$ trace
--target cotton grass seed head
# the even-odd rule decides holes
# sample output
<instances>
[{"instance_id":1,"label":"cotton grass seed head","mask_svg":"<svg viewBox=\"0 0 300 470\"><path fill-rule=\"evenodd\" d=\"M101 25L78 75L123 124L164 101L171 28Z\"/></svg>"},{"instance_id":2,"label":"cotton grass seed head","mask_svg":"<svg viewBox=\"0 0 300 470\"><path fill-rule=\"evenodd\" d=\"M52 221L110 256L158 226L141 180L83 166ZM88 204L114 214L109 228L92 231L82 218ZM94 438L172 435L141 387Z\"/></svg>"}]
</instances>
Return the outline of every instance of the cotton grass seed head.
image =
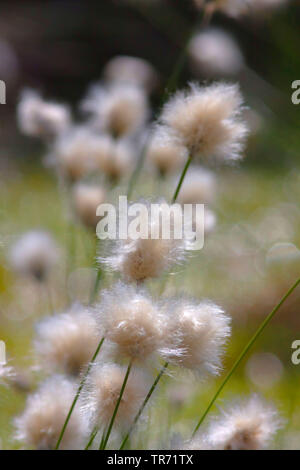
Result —
<instances>
[{"instance_id":1,"label":"cotton grass seed head","mask_svg":"<svg viewBox=\"0 0 300 470\"><path fill-rule=\"evenodd\" d=\"M163 340L161 332L163 318L151 297L142 289L119 282L110 289L102 292L100 303L96 306L95 310L100 330L104 332L105 337L113 343L116 348L118 356L122 358L129 358L132 360L143 361L150 358L155 354L160 352Z\"/></svg>"},{"instance_id":2,"label":"cotton grass seed head","mask_svg":"<svg viewBox=\"0 0 300 470\"><path fill-rule=\"evenodd\" d=\"M106 145L101 136L98 136L87 127L85 126L72 127L68 132L61 135L55 142L50 157L55 165L56 164L65 177L72 181L77 181L93 171L98 170L98 161L106 151Z\"/></svg>"},{"instance_id":3,"label":"cotton grass seed head","mask_svg":"<svg viewBox=\"0 0 300 470\"><path fill-rule=\"evenodd\" d=\"M36 334L34 342L35 351L44 369L54 372L63 372L70 375L77 376L83 371L93 356L94 353L100 340L99 329L95 319L91 313L81 306L77 305L72 308L68 313L61 313L44 319L36 324Z\"/></svg>"},{"instance_id":4,"label":"cotton grass seed head","mask_svg":"<svg viewBox=\"0 0 300 470\"><path fill-rule=\"evenodd\" d=\"M59 249L52 237L49 233L42 231L31 231L22 235L11 247L9 255L9 260L12 267L19 274L33 277L36 281L44 281L57 262L59 257Z\"/></svg>"},{"instance_id":5,"label":"cotton grass seed head","mask_svg":"<svg viewBox=\"0 0 300 470\"><path fill-rule=\"evenodd\" d=\"M106 201L106 193L105 189L101 186L93 184L77 183L73 189L73 206L77 215L79 219L86 227L90 228L95 229L99 218L96 214L97 207Z\"/></svg>"},{"instance_id":6,"label":"cotton grass seed head","mask_svg":"<svg viewBox=\"0 0 300 470\"><path fill-rule=\"evenodd\" d=\"M16 439L29 448L41 450L53 450L59 437L62 428L76 392L76 388L75 383L59 375L51 377L41 384L37 391L27 398L25 409L21 415L15 419L16 433ZM82 448L86 438L87 428L87 423L80 412L79 407L75 407L62 440L60 448L63 450L73 450Z\"/></svg>"},{"instance_id":7,"label":"cotton grass seed head","mask_svg":"<svg viewBox=\"0 0 300 470\"><path fill-rule=\"evenodd\" d=\"M178 201L182 204L194 204L199 203L206 204L210 204L214 201L216 193L217 187L216 177L215 177L214 173L204 168L197 166L191 166L185 178L178 196Z\"/></svg>"},{"instance_id":8,"label":"cotton grass seed head","mask_svg":"<svg viewBox=\"0 0 300 470\"><path fill-rule=\"evenodd\" d=\"M27 135L44 138L53 137L63 132L70 126L71 118L69 108L63 105L57 103L44 101L38 93L32 90L26 90L22 93L19 105L18 103L17 115L19 126L22 132Z\"/></svg>"},{"instance_id":9,"label":"cotton grass seed head","mask_svg":"<svg viewBox=\"0 0 300 470\"><path fill-rule=\"evenodd\" d=\"M143 127L148 116L148 104L145 92L142 88L126 84L115 84L115 85L103 87L101 86L94 86L90 91L87 97L82 104L82 109L87 113L91 114L92 124L96 129L111 134L113 137L118 138L134 134Z\"/></svg>"},{"instance_id":10,"label":"cotton grass seed head","mask_svg":"<svg viewBox=\"0 0 300 470\"><path fill-rule=\"evenodd\" d=\"M180 234L176 233L176 227L183 227L182 219L183 215L177 212L177 207L168 205L164 200L160 200L155 205L155 216L151 216L152 207L149 201L141 201L142 206L147 208L147 215L144 221L148 233L147 237L134 239L129 236L125 239L118 239L112 244L110 252L106 257L100 259L108 268L114 271L119 272L124 279L129 282L142 282L152 278L158 278L166 271L170 270L173 265L182 263L186 256L187 243L184 228ZM165 221L170 233L164 234L164 222ZM128 216L128 227L132 219ZM165 214L169 211L170 217Z\"/></svg>"},{"instance_id":11,"label":"cotton grass seed head","mask_svg":"<svg viewBox=\"0 0 300 470\"><path fill-rule=\"evenodd\" d=\"M169 337L169 342L174 344L174 349L182 350L180 355L170 352L169 356L169 360L180 366L191 370L200 374L217 374L221 366L221 356L223 352L224 345L230 334L230 319L220 307L209 301L203 301L199 303L195 301L186 299L177 299L166 302L166 308L167 314L164 326L164 334L166 338Z\"/></svg>"},{"instance_id":12,"label":"cotton grass seed head","mask_svg":"<svg viewBox=\"0 0 300 470\"><path fill-rule=\"evenodd\" d=\"M92 369L87 379L86 386L83 392L81 410L83 415L86 416L90 423L92 429L95 425L103 427L107 426L111 418L118 400L126 372L126 368L113 363L106 363L104 364L95 364ZM149 378L145 373L138 369L132 367L115 420L115 424L118 428L127 426L131 424L143 401L149 388Z\"/></svg>"},{"instance_id":13,"label":"cotton grass seed head","mask_svg":"<svg viewBox=\"0 0 300 470\"><path fill-rule=\"evenodd\" d=\"M99 137L99 145L97 151L95 154L95 163L99 170L105 174L111 182L116 182L130 173L132 169L135 158L135 154L132 146L127 139L122 139L116 140L106 134Z\"/></svg>"},{"instance_id":14,"label":"cotton grass seed head","mask_svg":"<svg viewBox=\"0 0 300 470\"><path fill-rule=\"evenodd\" d=\"M185 91L176 93L163 108L161 119L162 123L170 128L171 132L188 148L190 155L205 158L215 157L221 160L229 161L239 159L244 146L244 142L247 132L245 124L241 121L240 116L243 101L241 94L237 85L230 85L223 83L219 83L201 87L194 83Z\"/></svg>"},{"instance_id":15,"label":"cotton grass seed head","mask_svg":"<svg viewBox=\"0 0 300 470\"><path fill-rule=\"evenodd\" d=\"M187 157L187 149L183 146L163 127L159 125L147 149L147 155L146 157L151 165L163 176L167 175L183 167L184 164Z\"/></svg>"},{"instance_id":16,"label":"cotton grass seed head","mask_svg":"<svg viewBox=\"0 0 300 470\"><path fill-rule=\"evenodd\" d=\"M103 74L107 82L129 84L141 87L148 91L152 91L156 87L158 80L157 72L149 62L140 58L123 55L114 57L106 64Z\"/></svg>"},{"instance_id":17,"label":"cotton grass seed head","mask_svg":"<svg viewBox=\"0 0 300 470\"><path fill-rule=\"evenodd\" d=\"M281 426L282 423L275 408L256 395L252 395L248 400L237 400L230 405L222 412L221 416L215 418L211 423L208 429L206 440L210 448L218 450L262 450L269 447L275 434Z\"/></svg>"},{"instance_id":18,"label":"cotton grass seed head","mask_svg":"<svg viewBox=\"0 0 300 470\"><path fill-rule=\"evenodd\" d=\"M195 35L190 42L188 51L190 56L192 69L197 74L207 77L217 77L232 76L238 74L243 65L243 57L238 45L230 34L221 29L215 28L211 28Z\"/></svg>"}]
</instances>

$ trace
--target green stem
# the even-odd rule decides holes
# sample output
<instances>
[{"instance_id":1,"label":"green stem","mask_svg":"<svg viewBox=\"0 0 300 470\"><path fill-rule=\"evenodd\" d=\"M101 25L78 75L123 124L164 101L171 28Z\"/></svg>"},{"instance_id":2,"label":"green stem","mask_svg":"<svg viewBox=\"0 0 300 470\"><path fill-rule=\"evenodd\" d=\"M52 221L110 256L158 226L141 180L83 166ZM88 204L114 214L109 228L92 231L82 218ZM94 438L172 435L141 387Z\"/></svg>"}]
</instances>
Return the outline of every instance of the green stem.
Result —
<instances>
[{"instance_id":1,"label":"green stem","mask_svg":"<svg viewBox=\"0 0 300 470\"><path fill-rule=\"evenodd\" d=\"M91 291L90 300L89 304L90 303L91 304L94 302L97 295L98 290L99 286L102 276L102 271L100 267L98 267L97 270L97 274L95 280L94 285Z\"/></svg>"},{"instance_id":2,"label":"green stem","mask_svg":"<svg viewBox=\"0 0 300 470\"><path fill-rule=\"evenodd\" d=\"M179 193L184 180L185 176L190 165L192 160L192 156L190 155L187 160L182 172L181 176L172 199L172 203L175 203L177 199Z\"/></svg>"},{"instance_id":3,"label":"green stem","mask_svg":"<svg viewBox=\"0 0 300 470\"><path fill-rule=\"evenodd\" d=\"M88 450L92 444L98 432L98 428L99 427L95 426L92 431L92 434L91 432L90 438L84 450Z\"/></svg>"},{"instance_id":4,"label":"green stem","mask_svg":"<svg viewBox=\"0 0 300 470\"><path fill-rule=\"evenodd\" d=\"M194 436L203 422L223 389L242 361L257 339L261 334L269 323L275 314L300 283L300 277L287 292L280 301L269 314L261 324L257 330L234 363L232 367L226 376L206 409L194 430L192 437Z\"/></svg>"},{"instance_id":5,"label":"green stem","mask_svg":"<svg viewBox=\"0 0 300 470\"><path fill-rule=\"evenodd\" d=\"M123 440L121 446L119 450L122 450L126 444L129 438L131 433L140 417L144 409L152 395L158 383L168 367L168 362L166 362L158 374L148 393L141 406L133 421L132 425L131 425L129 430Z\"/></svg>"},{"instance_id":6,"label":"green stem","mask_svg":"<svg viewBox=\"0 0 300 470\"><path fill-rule=\"evenodd\" d=\"M63 426L57 442L54 450L58 450L66 429L76 404L78 400L82 390L84 386L88 375L94 362L96 359L101 348L105 338L103 337L100 341L94 354L91 361L88 366L86 371L83 377L82 378L71 406Z\"/></svg>"},{"instance_id":7,"label":"green stem","mask_svg":"<svg viewBox=\"0 0 300 470\"><path fill-rule=\"evenodd\" d=\"M99 450L105 450L108 441L111 433L116 416L123 396L124 392L132 366L132 361L131 361L128 366L124 379L120 392L114 411L110 421L106 435L102 443L102 440L99 447Z\"/></svg>"}]
</instances>

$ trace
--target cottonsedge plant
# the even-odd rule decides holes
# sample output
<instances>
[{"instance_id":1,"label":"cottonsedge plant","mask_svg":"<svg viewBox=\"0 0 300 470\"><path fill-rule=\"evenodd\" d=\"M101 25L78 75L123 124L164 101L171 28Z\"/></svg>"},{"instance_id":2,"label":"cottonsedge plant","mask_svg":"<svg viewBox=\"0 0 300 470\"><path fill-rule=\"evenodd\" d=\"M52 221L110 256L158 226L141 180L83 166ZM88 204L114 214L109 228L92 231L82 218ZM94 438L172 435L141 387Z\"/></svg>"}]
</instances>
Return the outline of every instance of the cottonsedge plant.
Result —
<instances>
[{"instance_id":1,"label":"cottonsedge plant","mask_svg":"<svg viewBox=\"0 0 300 470\"><path fill-rule=\"evenodd\" d=\"M95 429L103 433L108 433L104 447L106 446L110 433L109 426L111 418L114 416L114 422L115 428L120 430L126 426L134 417L143 401L149 386L149 378L144 371L133 367L131 370L118 407L118 413L114 414L126 373L126 368L113 363L96 363L92 368L88 378L84 392L82 396L81 407L82 413L88 419L91 431Z\"/></svg>"},{"instance_id":2,"label":"cottonsedge plant","mask_svg":"<svg viewBox=\"0 0 300 470\"><path fill-rule=\"evenodd\" d=\"M275 434L282 425L282 421L279 417L277 411L274 406L266 402L256 395L252 395L249 399L242 400L238 398L221 410L221 414L211 419L211 421L205 432L195 436L192 440L187 443L186 448L192 450L202 449L215 450L262 450L269 447Z\"/></svg>"},{"instance_id":3,"label":"cottonsedge plant","mask_svg":"<svg viewBox=\"0 0 300 470\"><path fill-rule=\"evenodd\" d=\"M37 230L25 233L17 239L15 243L11 247L9 255L9 259L11 266L18 274L31 277L39 282L45 282L47 279L51 271L57 263L59 258L60 252L56 243L50 234L46 232Z\"/></svg>"},{"instance_id":4,"label":"cottonsedge plant","mask_svg":"<svg viewBox=\"0 0 300 470\"><path fill-rule=\"evenodd\" d=\"M157 201L157 217L148 217L147 229L149 236L148 238L131 239L129 234L126 239L118 239L113 243L110 251L111 253L104 257L100 257L99 260L110 269L121 274L122 278L128 282L136 282L140 283L152 278L158 278L166 271L171 269L175 264L179 264L183 262L186 256L188 243L183 234L182 238L175 239L174 234L176 223L176 217L182 217L175 209L170 219L170 238L165 240L162 236L162 219L165 208L170 206L163 200ZM150 201L144 201L144 204L150 209Z\"/></svg>"},{"instance_id":5,"label":"cottonsedge plant","mask_svg":"<svg viewBox=\"0 0 300 470\"><path fill-rule=\"evenodd\" d=\"M68 107L64 105L53 102L47 102L36 92L32 90L25 90L22 94L18 105L17 114L19 126L22 132L27 135L44 139L52 138L64 132L71 125L71 115Z\"/></svg>"},{"instance_id":6,"label":"cottonsedge plant","mask_svg":"<svg viewBox=\"0 0 300 470\"><path fill-rule=\"evenodd\" d=\"M20 443L34 449L45 450L53 450L57 441L63 424L71 403L73 399L76 388L74 382L60 375L56 375L51 377L41 384L37 391L28 396L24 412L15 420L16 430L16 438ZM61 448L69 450L82 448L85 439L87 435L87 422L79 409L75 409L70 420L61 443Z\"/></svg>"},{"instance_id":7,"label":"cottonsedge plant","mask_svg":"<svg viewBox=\"0 0 300 470\"><path fill-rule=\"evenodd\" d=\"M34 346L37 357L44 370L55 372L59 371L71 376L78 377L80 373L84 371L89 363L93 355L102 336L98 332L98 327L95 318L88 310L81 306L75 305L69 312L61 313L45 318L36 325L36 335L34 341Z\"/></svg>"}]
</instances>

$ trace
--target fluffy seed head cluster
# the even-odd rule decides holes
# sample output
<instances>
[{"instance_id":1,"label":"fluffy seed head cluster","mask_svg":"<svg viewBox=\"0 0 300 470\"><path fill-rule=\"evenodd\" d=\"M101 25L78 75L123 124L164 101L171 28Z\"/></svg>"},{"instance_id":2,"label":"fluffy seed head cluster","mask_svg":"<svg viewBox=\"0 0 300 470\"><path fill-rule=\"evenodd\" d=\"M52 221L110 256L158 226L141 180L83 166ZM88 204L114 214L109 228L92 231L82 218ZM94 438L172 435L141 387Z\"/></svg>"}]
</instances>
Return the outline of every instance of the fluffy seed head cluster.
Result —
<instances>
[{"instance_id":1,"label":"fluffy seed head cluster","mask_svg":"<svg viewBox=\"0 0 300 470\"><path fill-rule=\"evenodd\" d=\"M227 407L222 413L222 415L213 419L205 436L196 437L191 443L191 448L205 448L217 450L262 450L269 447L275 434L281 426L281 421L275 408L271 405L266 403L257 395L253 395L248 400L240 401Z\"/></svg>"},{"instance_id":2,"label":"fluffy seed head cluster","mask_svg":"<svg viewBox=\"0 0 300 470\"><path fill-rule=\"evenodd\" d=\"M81 183L77 183L73 189L73 205L76 213L79 218L84 225L91 228L95 228L99 219L99 218L96 214L97 207L101 204L105 202L106 198L106 192L104 188L98 185L92 185Z\"/></svg>"},{"instance_id":3,"label":"fluffy seed head cluster","mask_svg":"<svg viewBox=\"0 0 300 470\"><path fill-rule=\"evenodd\" d=\"M18 122L21 130L24 134L36 137L52 137L66 130L70 126L71 118L69 109L65 105L44 101L39 94L31 90L25 90L22 94L17 111Z\"/></svg>"},{"instance_id":4,"label":"fluffy seed head cluster","mask_svg":"<svg viewBox=\"0 0 300 470\"><path fill-rule=\"evenodd\" d=\"M76 392L76 388L75 384L62 376L57 375L50 378L41 384L38 390L27 398L25 409L22 415L15 419L16 433L16 439L26 446L34 449L43 450L52 450L54 449L73 399ZM61 443L61 449L68 450L73 450L82 448L86 434L87 426L85 421L81 414L79 409L75 407Z\"/></svg>"},{"instance_id":5,"label":"fluffy seed head cluster","mask_svg":"<svg viewBox=\"0 0 300 470\"><path fill-rule=\"evenodd\" d=\"M165 175L174 172L182 167L187 156L187 150L162 127L159 127L152 139L147 149L147 159L158 171L161 175Z\"/></svg>"},{"instance_id":6,"label":"fluffy seed head cluster","mask_svg":"<svg viewBox=\"0 0 300 470\"><path fill-rule=\"evenodd\" d=\"M203 157L215 157L225 160L235 160L239 158L244 146L244 142L247 132L245 124L241 121L240 116L243 102L241 94L237 85L230 85L222 83L219 83L204 87L200 87L195 84L191 84L188 90L175 94L164 107L161 118L162 123L169 127L174 134L188 150L192 156L199 155Z\"/></svg>"},{"instance_id":7,"label":"fluffy seed head cluster","mask_svg":"<svg viewBox=\"0 0 300 470\"><path fill-rule=\"evenodd\" d=\"M107 132L113 136L118 138L133 134L143 127L148 116L148 103L145 91L141 88L127 84L119 84L108 87L103 87L99 86L93 87L87 97L82 104L82 109L92 115L92 123L96 129Z\"/></svg>"},{"instance_id":8,"label":"fluffy seed head cluster","mask_svg":"<svg viewBox=\"0 0 300 470\"><path fill-rule=\"evenodd\" d=\"M140 58L122 55L123 56L117 56L111 59L106 65L104 69L104 77L108 82L125 83L145 88L147 91L151 91L156 86L158 81L157 72L151 64L145 60Z\"/></svg>"},{"instance_id":9,"label":"fluffy seed head cluster","mask_svg":"<svg viewBox=\"0 0 300 470\"><path fill-rule=\"evenodd\" d=\"M110 340L116 347L120 357L127 357L133 360L144 360L159 352L162 345L163 339L161 333L163 318L153 301L144 291L139 288L124 284L118 282L112 289L104 291L101 296L101 301L96 308L96 314L100 328L105 334L106 338Z\"/></svg>"},{"instance_id":10,"label":"fluffy seed head cluster","mask_svg":"<svg viewBox=\"0 0 300 470\"><path fill-rule=\"evenodd\" d=\"M89 421L91 427L97 426L106 426L110 420L118 400L126 372L126 368L112 363L107 363L103 364L95 364L92 368L91 372L88 377L82 400L82 411ZM138 369L133 368L130 373L118 411L116 416L115 425L119 427L125 426L130 424L138 411L145 397L149 387L149 382L148 378L143 372Z\"/></svg>"},{"instance_id":11,"label":"fluffy seed head cluster","mask_svg":"<svg viewBox=\"0 0 300 470\"><path fill-rule=\"evenodd\" d=\"M190 170L186 176L181 188L180 192L178 196L178 201L183 204L197 204L195 203L209 204L213 202L215 197L216 191L216 179L214 173L204 168L196 166L191 166Z\"/></svg>"},{"instance_id":12,"label":"fluffy seed head cluster","mask_svg":"<svg viewBox=\"0 0 300 470\"><path fill-rule=\"evenodd\" d=\"M107 135L103 135L98 138L99 143L95 157L95 161L99 169L112 181L116 181L125 176L131 171L134 159L134 152L128 140L124 139L121 139L117 141Z\"/></svg>"},{"instance_id":13,"label":"fluffy seed head cluster","mask_svg":"<svg viewBox=\"0 0 300 470\"><path fill-rule=\"evenodd\" d=\"M243 65L243 56L237 44L231 35L221 29L212 28L194 35L189 45L189 52L192 67L195 73L199 73L203 76L210 77L232 76L237 74Z\"/></svg>"},{"instance_id":14,"label":"fluffy seed head cluster","mask_svg":"<svg viewBox=\"0 0 300 470\"><path fill-rule=\"evenodd\" d=\"M31 231L22 235L14 244L11 248L9 255L10 262L13 269L20 274L34 277L37 281L44 281L50 271L58 261L59 251L57 246L51 235L46 232L40 231Z\"/></svg>"},{"instance_id":15,"label":"fluffy seed head cluster","mask_svg":"<svg viewBox=\"0 0 300 470\"><path fill-rule=\"evenodd\" d=\"M79 306L75 306L69 312L55 315L44 319L36 325L36 335L34 343L35 350L44 368L54 372L63 372L70 375L77 376L87 365L91 359L97 347L100 338L98 332L99 331L95 318L83 307Z\"/></svg>"},{"instance_id":16,"label":"fluffy seed head cluster","mask_svg":"<svg viewBox=\"0 0 300 470\"><path fill-rule=\"evenodd\" d=\"M174 350L180 349L182 353L173 355L171 351L168 359L179 365L200 374L210 373L211 374L217 374L221 365L221 357L224 345L230 334L230 319L220 307L208 301L203 301L199 303L191 300L180 299L171 301L165 306L168 310L167 319L164 326L164 335L170 338L170 345L173 340L174 346Z\"/></svg>"},{"instance_id":17,"label":"fluffy seed head cluster","mask_svg":"<svg viewBox=\"0 0 300 470\"><path fill-rule=\"evenodd\" d=\"M92 171L97 169L98 160L101 156L103 152L103 143L102 139L85 126L80 126L69 129L70 130L59 137L54 144L51 157L61 171L71 180L76 181Z\"/></svg>"},{"instance_id":18,"label":"fluffy seed head cluster","mask_svg":"<svg viewBox=\"0 0 300 470\"><path fill-rule=\"evenodd\" d=\"M144 207L148 207L148 237L135 239L130 238L117 240L113 245L111 251L112 254L99 260L114 271L119 272L126 281L133 282L142 282L148 279L160 277L163 273L171 268L174 264L182 262L185 258L186 253L187 241L184 236L184 229L183 234L180 238L175 238L175 227L183 221L175 220L183 215L179 215L176 211L170 212L170 237L165 237L163 232L164 226L163 219L165 216L164 208L169 208L169 205L163 201L157 202L157 217L151 217L150 203L144 202Z\"/></svg>"}]
</instances>

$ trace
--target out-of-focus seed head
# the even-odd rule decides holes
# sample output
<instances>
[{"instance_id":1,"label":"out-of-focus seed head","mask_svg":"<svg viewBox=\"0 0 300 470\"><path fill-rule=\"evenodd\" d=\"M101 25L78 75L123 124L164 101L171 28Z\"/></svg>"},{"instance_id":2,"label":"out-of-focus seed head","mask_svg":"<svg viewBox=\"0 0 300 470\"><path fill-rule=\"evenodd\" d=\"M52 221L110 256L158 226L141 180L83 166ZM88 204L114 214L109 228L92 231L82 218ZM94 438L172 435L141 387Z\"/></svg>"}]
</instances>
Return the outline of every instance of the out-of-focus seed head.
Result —
<instances>
[{"instance_id":1,"label":"out-of-focus seed head","mask_svg":"<svg viewBox=\"0 0 300 470\"><path fill-rule=\"evenodd\" d=\"M191 61L191 65L194 73L206 77L220 77L236 75L241 69L243 65L243 56L237 44L231 35L222 29L212 28L196 34L192 39L189 45L189 53Z\"/></svg>"},{"instance_id":2,"label":"out-of-focus seed head","mask_svg":"<svg viewBox=\"0 0 300 470\"><path fill-rule=\"evenodd\" d=\"M63 372L70 375L77 376L82 372L92 358L100 339L99 330L95 318L83 307L78 305L73 307L69 312L55 315L44 319L36 325L36 336L34 342L35 350L43 368L55 372Z\"/></svg>"},{"instance_id":3,"label":"out-of-focus seed head","mask_svg":"<svg viewBox=\"0 0 300 470\"><path fill-rule=\"evenodd\" d=\"M41 384L37 391L27 398L25 409L21 415L15 419L16 433L16 439L29 448L44 450L53 450L59 437L62 428L76 392L76 384L62 376L57 375L51 377ZM87 422L80 412L79 407L75 407L62 440L60 448L66 450L71 450L80 449L84 445L87 433Z\"/></svg>"},{"instance_id":4,"label":"out-of-focus seed head","mask_svg":"<svg viewBox=\"0 0 300 470\"><path fill-rule=\"evenodd\" d=\"M182 204L197 204L195 203L209 204L213 202L215 198L217 187L216 177L215 177L214 173L204 168L196 166L191 166L187 174L182 185L180 192L178 196L178 201Z\"/></svg>"},{"instance_id":5,"label":"out-of-focus seed head","mask_svg":"<svg viewBox=\"0 0 300 470\"><path fill-rule=\"evenodd\" d=\"M103 427L107 426L111 418L118 400L126 372L126 368L112 363L107 363L103 364L95 364L92 368L87 380L86 386L83 392L81 411L89 420L92 429L95 425ZM128 379L115 421L115 427L122 428L131 424L143 401L149 388L149 379L143 372L138 369L133 368L130 373Z\"/></svg>"},{"instance_id":6,"label":"out-of-focus seed head","mask_svg":"<svg viewBox=\"0 0 300 470\"><path fill-rule=\"evenodd\" d=\"M109 82L129 84L142 87L147 91L151 91L158 85L158 74L152 65L147 61L140 58L122 55L114 57L107 63L104 69L104 78Z\"/></svg>"},{"instance_id":7,"label":"out-of-focus seed head","mask_svg":"<svg viewBox=\"0 0 300 470\"><path fill-rule=\"evenodd\" d=\"M53 102L44 101L38 93L32 90L25 90L22 94L19 104L18 103L17 115L19 126L22 132L27 135L45 138L53 137L65 131L70 125L71 121L71 117L69 109L67 106Z\"/></svg>"},{"instance_id":8,"label":"out-of-focus seed head","mask_svg":"<svg viewBox=\"0 0 300 470\"><path fill-rule=\"evenodd\" d=\"M147 228L148 238L131 239L129 235L126 239L119 239L111 245L111 255L98 259L114 271L119 272L126 281L131 282L142 282L151 278L158 278L166 271L176 264L183 262L186 256L187 242L183 225L183 213L178 213L176 205L170 206L165 201L161 200L155 204L156 213L153 217L152 207L149 201L140 201L143 207L147 208L147 216L144 221ZM183 227L181 235L177 237L177 227ZM165 235L164 230L165 225L169 229L169 233ZM129 216L128 227L130 228L131 219ZM170 217L166 216L169 212Z\"/></svg>"},{"instance_id":9,"label":"out-of-focus seed head","mask_svg":"<svg viewBox=\"0 0 300 470\"><path fill-rule=\"evenodd\" d=\"M221 356L223 352L224 345L230 334L230 319L221 308L209 301L203 301L199 303L193 300L177 299L179 300L168 301L165 308L167 312L166 319L164 326L164 335L169 338L169 344L174 343L174 351L181 350L181 354L173 354L171 349L168 359L178 365L186 368L200 374L217 374L221 366Z\"/></svg>"},{"instance_id":10,"label":"out-of-focus seed head","mask_svg":"<svg viewBox=\"0 0 300 470\"><path fill-rule=\"evenodd\" d=\"M289 3L289 0L217 0L216 5L216 9L218 9L223 13L234 18L238 18L247 15L256 16L268 13L285 6Z\"/></svg>"},{"instance_id":11,"label":"out-of-focus seed head","mask_svg":"<svg viewBox=\"0 0 300 470\"><path fill-rule=\"evenodd\" d=\"M64 175L65 176L72 181L76 181L90 173L98 169L98 160L106 148L102 136L98 136L87 127L84 126L72 127L68 132L62 134L55 142L50 157Z\"/></svg>"},{"instance_id":12,"label":"out-of-focus seed head","mask_svg":"<svg viewBox=\"0 0 300 470\"><path fill-rule=\"evenodd\" d=\"M222 160L228 161L240 158L244 145L245 138L247 134L247 128L240 118L243 100L241 94L237 85L230 85L222 83L213 84L205 87L200 87L195 83L190 85L188 90L175 94L164 107L161 117L162 123L170 128L174 134L188 149L192 156L210 157L215 157Z\"/></svg>"},{"instance_id":13,"label":"out-of-focus seed head","mask_svg":"<svg viewBox=\"0 0 300 470\"><path fill-rule=\"evenodd\" d=\"M105 202L106 198L106 192L104 188L98 185L93 184L93 185L81 183L77 183L73 189L73 206L77 215L80 220L86 227L94 229L99 221L99 218L96 214L97 207L101 204Z\"/></svg>"},{"instance_id":14,"label":"out-of-focus seed head","mask_svg":"<svg viewBox=\"0 0 300 470\"><path fill-rule=\"evenodd\" d=\"M146 122L148 115L148 104L145 92L142 88L126 84L115 84L115 85L104 87L100 86L96 86L91 89L87 97L82 104L82 109L87 113L91 114L92 124L96 129L106 132L117 138L123 137L133 134L142 129Z\"/></svg>"},{"instance_id":15,"label":"out-of-focus seed head","mask_svg":"<svg viewBox=\"0 0 300 470\"><path fill-rule=\"evenodd\" d=\"M133 360L143 361L160 352L163 344L163 339L161 335L161 331L163 318L154 302L142 289L119 282L110 289L102 292L100 303L96 307L96 314L100 330L104 332L105 337L114 344L120 357L127 357Z\"/></svg>"},{"instance_id":16,"label":"out-of-focus seed head","mask_svg":"<svg viewBox=\"0 0 300 470\"><path fill-rule=\"evenodd\" d=\"M147 158L151 165L158 170L159 173L164 176L182 168L187 157L187 149L183 146L161 126L159 126L156 131L147 149Z\"/></svg>"},{"instance_id":17,"label":"out-of-focus seed head","mask_svg":"<svg viewBox=\"0 0 300 470\"><path fill-rule=\"evenodd\" d=\"M123 177L129 174L132 169L135 157L135 153L129 141L125 139L115 140L109 136L104 135L99 138L99 142L101 139L101 145L99 145L97 154L95 156L95 161L99 169L108 177L110 181L115 182L119 181Z\"/></svg>"},{"instance_id":18,"label":"out-of-focus seed head","mask_svg":"<svg viewBox=\"0 0 300 470\"><path fill-rule=\"evenodd\" d=\"M38 281L44 281L45 279L57 262L59 257L59 249L52 237L49 233L41 231L31 231L22 235L11 247L9 255L9 260L13 269L20 274L31 276Z\"/></svg>"},{"instance_id":19,"label":"out-of-focus seed head","mask_svg":"<svg viewBox=\"0 0 300 470\"><path fill-rule=\"evenodd\" d=\"M276 409L256 395L252 395L249 399L242 401L238 399L222 411L221 415L214 418L208 427L207 432L203 435L196 436L189 444L189 449L194 450L200 448L204 448L218 450L262 450L268 448L271 444L273 438L278 430L282 425L282 421L279 417Z\"/></svg>"}]
</instances>

